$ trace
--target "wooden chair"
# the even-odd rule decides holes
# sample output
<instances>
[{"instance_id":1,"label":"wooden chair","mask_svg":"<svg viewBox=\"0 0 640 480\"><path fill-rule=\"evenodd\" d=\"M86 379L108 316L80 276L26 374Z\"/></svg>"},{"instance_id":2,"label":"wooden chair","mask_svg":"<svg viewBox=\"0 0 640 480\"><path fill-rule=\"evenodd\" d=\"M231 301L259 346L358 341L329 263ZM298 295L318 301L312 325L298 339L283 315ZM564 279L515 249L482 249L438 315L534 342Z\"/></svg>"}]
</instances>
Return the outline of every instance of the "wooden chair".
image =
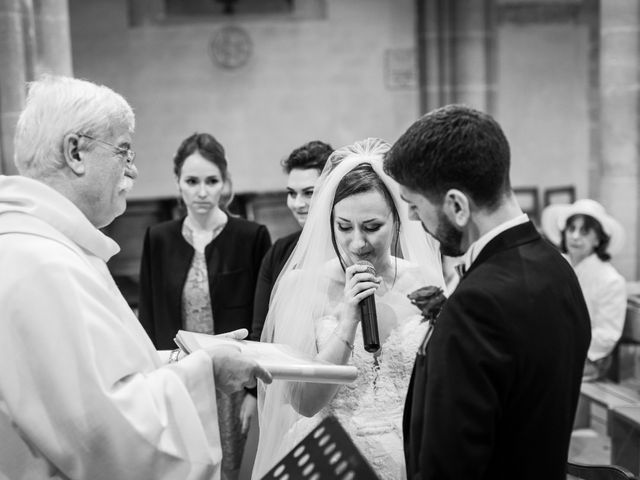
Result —
<instances>
[{"instance_id":1,"label":"wooden chair","mask_svg":"<svg viewBox=\"0 0 640 480\"><path fill-rule=\"evenodd\" d=\"M622 467L613 465L588 465L569 461L567 465L567 480L638 480L636 476L626 469Z\"/></svg>"}]
</instances>

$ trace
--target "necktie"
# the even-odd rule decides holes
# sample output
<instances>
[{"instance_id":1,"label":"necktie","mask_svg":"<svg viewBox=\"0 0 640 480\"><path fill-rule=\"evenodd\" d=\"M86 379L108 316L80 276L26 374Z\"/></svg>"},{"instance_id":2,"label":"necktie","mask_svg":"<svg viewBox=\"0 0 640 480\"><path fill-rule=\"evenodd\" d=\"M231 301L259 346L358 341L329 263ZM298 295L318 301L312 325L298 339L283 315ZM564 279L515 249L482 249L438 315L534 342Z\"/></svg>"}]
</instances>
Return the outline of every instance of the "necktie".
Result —
<instances>
[{"instance_id":1,"label":"necktie","mask_svg":"<svg viewBox=\"0 0 640 480\"><path fill-rule=\"evenodd\" d=\"M461 278L462 278L466 272L467 268L464 262L456 265L455 264L454 268L460 279Z\"/></svg>"}]
</instances>

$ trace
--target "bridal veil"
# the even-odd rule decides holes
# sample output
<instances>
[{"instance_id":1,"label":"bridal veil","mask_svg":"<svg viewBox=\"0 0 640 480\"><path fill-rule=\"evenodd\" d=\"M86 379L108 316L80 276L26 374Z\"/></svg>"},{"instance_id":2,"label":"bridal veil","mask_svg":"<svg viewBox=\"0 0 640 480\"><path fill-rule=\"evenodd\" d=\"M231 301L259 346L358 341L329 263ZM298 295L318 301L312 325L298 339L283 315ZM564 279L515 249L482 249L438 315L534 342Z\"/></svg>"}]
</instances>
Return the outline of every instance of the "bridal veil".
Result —
<instances>
[{"instance_id":1,"label":"bridal veil","mask_svg":"<svg viewBox=\"0 0 640 480\"><path fill-rule=\"evenodd\" d=\"M313 196L308 217L297 245L282 271L274 287L261 341L285 344L314 357L318 351L315 327L319 319L332 313L329 306L340 300L328 298L330 266L338 261L332 238L332 213L334 196L340 180L350 171L362 163L369 164L384 183L390 193L398 213L399 227L393 244L398 250L389 254L401 257L419 266L425 285L444 286L438 242L423 231L420 222L409 220L407 206L400 196L398 184L382 170L383 158L390 146L382 140L369 138L337 150L331 155L320 177ZM305 385L276 380L270 385L258 384L258 406L260 437L253 475L255 479L261 478L300 440L316 425L299 413L297 391Z\"/></svg>"}]
</instances>

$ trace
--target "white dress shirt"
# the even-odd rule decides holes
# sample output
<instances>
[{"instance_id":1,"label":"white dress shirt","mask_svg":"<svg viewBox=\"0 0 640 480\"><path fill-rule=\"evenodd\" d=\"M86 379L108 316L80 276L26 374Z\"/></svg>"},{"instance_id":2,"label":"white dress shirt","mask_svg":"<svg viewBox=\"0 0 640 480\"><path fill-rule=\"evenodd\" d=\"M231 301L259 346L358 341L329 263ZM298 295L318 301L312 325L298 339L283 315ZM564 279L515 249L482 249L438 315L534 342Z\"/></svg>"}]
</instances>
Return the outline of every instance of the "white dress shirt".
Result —
<instances>
[{"instance_id":1,"label":"white dress shirt","mask_svg":"<svg viewBox=\"0 0 640 480\"><path fill-rule=\"evenodd\" d=\"M471 265L477 258L486 245L497 236L507 230L518 225L523 224L529 221L528 215L523 213L495 227L483 235L470 245L467 251L462 258L462 262L464 271L468 270Z\"/></svg>"}]
</instances>

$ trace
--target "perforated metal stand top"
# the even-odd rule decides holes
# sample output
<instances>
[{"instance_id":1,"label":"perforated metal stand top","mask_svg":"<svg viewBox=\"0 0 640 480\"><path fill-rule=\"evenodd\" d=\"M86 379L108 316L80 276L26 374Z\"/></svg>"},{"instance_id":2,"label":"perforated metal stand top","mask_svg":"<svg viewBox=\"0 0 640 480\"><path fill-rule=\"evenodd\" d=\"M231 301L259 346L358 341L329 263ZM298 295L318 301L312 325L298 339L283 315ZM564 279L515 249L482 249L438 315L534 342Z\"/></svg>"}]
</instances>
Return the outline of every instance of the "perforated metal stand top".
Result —
<instances>
[{"instance_id":1,"label":"perforated metal stand top","mask_svg":"<svg viewBox=\"0 0 640 480\"><path fill-rule=\"evenodd\" d=\"M355 480L379 480L368 463L351 440L346 432L335 417L330 416L325 419L308 435L299 443L271 470L261 480Z\"/></svg>"}]
</instances>

